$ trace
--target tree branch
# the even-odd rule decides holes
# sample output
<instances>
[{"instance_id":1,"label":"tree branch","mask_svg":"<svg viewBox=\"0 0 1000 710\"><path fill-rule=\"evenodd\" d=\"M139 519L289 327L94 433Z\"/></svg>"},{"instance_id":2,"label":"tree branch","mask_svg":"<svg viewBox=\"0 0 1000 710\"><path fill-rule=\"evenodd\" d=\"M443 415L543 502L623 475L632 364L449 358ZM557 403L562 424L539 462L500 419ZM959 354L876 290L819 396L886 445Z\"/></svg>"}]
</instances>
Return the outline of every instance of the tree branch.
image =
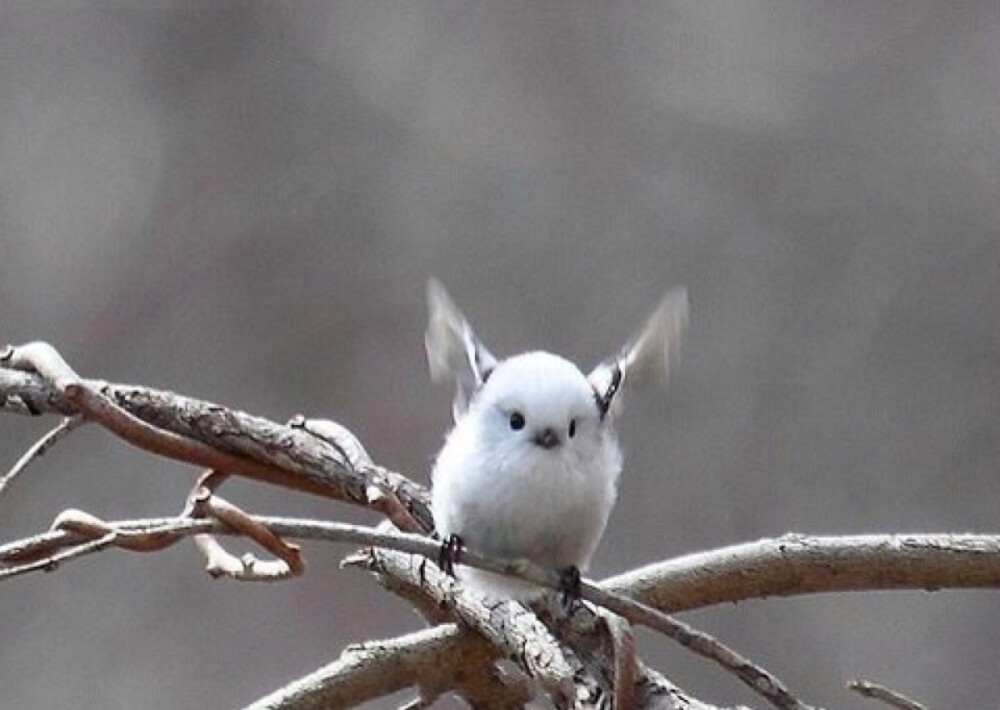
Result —
<instances>
[{"instance_id":1,"label":"tree branch","mask_svg":"<svg viewBox=\"0 0 1000 710\"><path fill-rule=\"evenodd\" d=\"M829 537L790 534L671 559L606 579L600 585L610 591L622 593L664 611L674 612L757 598L835 592L901 589L990 588L1000 587L1000 536L965 534L933 534L838 536Z\"/></svg>"},{"instance_id":2,"label":"tree branch","mask_svg":"<svg viewBox=\"0 0 1000 710\"><path fill-rule=\"evenodd\" d=\"M615 690L615 678L633 678L633 693L619 691L617 697L625 703L631 696L640 707L705 707L635 660L627 628L599 627L592 619L579 625L576 633L553 628L556 641L521 604L485 604L440 579L427 580L439 572L423 558L435 558L439 544L422 535L407 535L334 523L251 516L210 497L200 508L220 519L194 520L188 517L106 523L81 515L74 526L0 546L0 579L47 568L111 547L142 550L160 549L185 536L233 532L232 525L281 553L294 568L298 553L279 538L321 539L375 546L367 554L368 564L392 590L407 596L432 619L452 615L481 634L481 638L462 630L452 643L479 643L476 669L490 669L499 648L544 684L560 705L595 704ZM352 433L334 423L297 418L285 426L214 404L154 389L81 379L48 344L36 343L0 352L0 412L35 415L50 413L97 422L120 437L146 450L193 464L371 508L405 530L427 532L432 528L427 489L374 464ZM877 589L927 589L1000 586L1000 537L973 535L878 535L833 538L788 535L657 563L595 584L583 583L584 597L636 623L643 623L724 664L778 707L805 708L765 671L663 613L769 596ZM469 552L459 562L557 589L560 575L523 562L490 560ZM487 673L479 686L458 675L445 673L416 680L427 700L451 686L493 708L485 699L500 686ZM390 656L437 652L430 635L387 642L386 656L370 663L391 662ZM328 670L341 689L359 679L352 648ZM13 469L15 474L68 430L66 425L43 437ZM300 694L295 708L314 707ZM73 514L56 522L72 526ZM523 688L505 689L520 699Z\"/></svg>"},{"instance_id":3,"label":"tree branch","mask_svg":"<svg viewBox=\"0 0 1000 710\"><path fill-rule=\"evenodd\" d=\"M434 689L449 689L456 684L456 675L461 673L463 664L470 663L478 666L493 661L494 652L491 646L464 632L455 624L445 624L389 640L367 642L347 647L336 661L247 706L244 710L317 710L353 706L415 685L425 687L430 693ZM522 695L517 697L522 703L528 699ZM454 663L455 659L462 659L462 664Z\"/></svg>"},{"instance_id":4,"label":"tree branch","mask_svg":"<svg viewBox=\"0 0 1000 710\"><path fill-rule=\"evenodd\" d=\"M311 421L296 416L287 426L216 404L152 388L62 377L63 390L39 373L14 369L34 362L45 344L35 343L0 352L0 411L23 415L59 414L70 416L86 413L65 392L67 384L84 390L84 405L88 404L86 393L99 393L122 411L159 431L160 437L151 441L149 431L118 419L116 423L107 418L98 421L138 447L204 468L214 468L268 483L374 509L384 513L392 509L383 499L385 494L393 495L422 530L429 531L433 526L427 490L403 476L373 464L354 435L333 422ZM41 355L51 358L54 350Z\"/></svg>"},{"instance_id":5,"label":"tree branch","mask_svg":"<svg viewBox=\"0 0 1000 710\"><path fill-rule=\"evenodd\" d=\"M842 591L971 589L1000 587L1000 535L956 534L914 534L910 535L824 536L787 535L668 560L585 586L585 592L596 594L595 604L606 600L597 590L628 596L665 611L694 610L725 602L729 603L774 596L791 596ZM433 559L440 544L424 536L334 522L252 515L254 520L284 538L319 540L386 548ZM38 535L0 545L0 563L9 565L44 556L58 549L90 540L71 530L54 529ZM106 525L125 532L151 531L186 536L201 533L236 534L218 521L169 517L114 521ZM511 575L553 589L558 589L558 573L521 562L490 559L471 550L463 552L461 563L495 573ZM695 575L692 570L698 557L706 560L703 574ZM794 573L800 581L796 588L787 579ZM781 549L780 566L772 554ZM774 575L773 583L767 584L768 575Z\"/></svg>"},{"instance_id":6,"label":"tree branch","mask_svg":"<svg viewBox=\"0 0 1000 710\"><path fill-rule=\"evenodd\" d=\"M1000 560L1000 537L968 535L913 535L904 536L865 536L861 545L858 538L814 538L795 536L796 545L786 545L789 536L739 547L740 558L747 569L758 569L770 559L770 550L781 547L785 566L806 570L803 588L815 592L892 588L922 588L931 579L931 588L985 586L987 578L981 576L984 570L995 570ZM87 537L76 531L54 531L31 539L0 546L0 561L13 562L66 545L79 545L64 553L57 553L14 570L0 570L0 578L21 571L49 570L60 563L116 544L115 530L121 536L143 532L159 536L233 532L219 521L178 519L114 522ZM374 545L425 557L434 555L439 545L425 537L377 530L338 523L254 517L255 521L280 536ZM520 638L538 638L537 632L516 632L522 622L496 618L497 608L484 611L468 601L457 609L459 616L479 630L493 629L491 640L506 646L508 653L527 648L516 641ZM468 551L463 562L497 573L514 573L524 579L557 587L559 575L521 563L490 560ZM410 567L409 575L418 574L423 580L432 568L425 560L405 557L395 559L394 577L405 576L398 569L401 565ZM740 593L729 587L728 602L768 595L762 591L756 576L749 576ZM553 658L551 651L522 657L530 672L544 677ZM906 550L906 569L910 579L919 582L907 587L889 562L897 557L901 548ZM836 551L835 555L824 558L823 574L816 580L807 571L817 564L817 550ZM612 588L625 592L620 576L605 583ZM566 675L557 671L549 687L555 689ZM386 552L381 552L378 571L386 572ZM689 575L681 577L681 582L701 584L701 580ZM717 603L717 595L707 594L703 605ZM844 570L851 570L852 586L846 586ZM653 597L648 583L639 590ZM669 560L655 568L673 568ZM584 591L589 597L595 592L585 584ZM690 558L675 561L681 569ZM598 592L594 601L608 603ZM673 580L672 592L677 593L678 580ZM441 595L436 603L449 601ZM872 557L874 551L886 560ZM761 552L759 558L752 555L754 550ZM700 606L692 601L688 609ZM731 547L717 553L733 552Z\"/></svg>"}]
</instances>

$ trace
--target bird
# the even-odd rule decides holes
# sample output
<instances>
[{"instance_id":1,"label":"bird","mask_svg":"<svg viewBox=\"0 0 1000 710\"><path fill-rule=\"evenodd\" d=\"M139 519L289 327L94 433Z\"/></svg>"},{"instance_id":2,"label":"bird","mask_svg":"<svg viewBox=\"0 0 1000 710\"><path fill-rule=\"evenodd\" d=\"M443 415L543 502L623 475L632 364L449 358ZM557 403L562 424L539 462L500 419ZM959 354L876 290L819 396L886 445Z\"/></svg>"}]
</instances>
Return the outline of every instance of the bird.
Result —
<instances>
[{"instance_id":1,"label":"bird","mask_svg":"<svg viewBox=\"0 0 1000 710\"><path fill-rule=\"evenodd\" d=\"M454 423L434 461L431 477L431 507L436 533L442 541L441 563L451 572L457 551L464 547L489 556L510 560L524 560L561 572L566 596L578 592L580 573L586 569L604 531L616 499L623 460L615 428L625 390L653 384L665 385L690 311L686 288L670 289L641 329L616 353L586 374L568 358L542 350L533 350L499 360L485 346L441 283L432 277L427 284L428 317L425 344L431 379L455 386L452 408ZM459 565L455 575L462 585L488 597L529 601L545 591L527 582Z\"/></svg>"}]
</instances>

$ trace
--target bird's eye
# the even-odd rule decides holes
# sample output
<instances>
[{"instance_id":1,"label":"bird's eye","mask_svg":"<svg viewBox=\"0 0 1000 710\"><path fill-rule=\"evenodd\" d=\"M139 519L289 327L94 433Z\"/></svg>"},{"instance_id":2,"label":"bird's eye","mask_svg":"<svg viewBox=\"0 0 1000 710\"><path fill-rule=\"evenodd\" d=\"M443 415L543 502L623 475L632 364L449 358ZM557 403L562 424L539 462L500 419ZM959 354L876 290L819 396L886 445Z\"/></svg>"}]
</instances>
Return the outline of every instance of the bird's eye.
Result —
<instances>
[{"instance_id":1,"label":"bird's eye","mask_svg":"<svg viewBox=\"0 0 1000 710\"><path fill-rule=\"evenodd\" d=\"M516 431L524 428L526 422L524 416L520 412L516 411L510 414L509 422L511 429Z\"/></svg>"},{"instance_id":2,"label":"bird's eye","mask_svg":"<svg viewBox=\"0 0 1000 710\"><path fill-rule=\"evenodd\" d=\"M575 436L576 430L576 419L571 419L569 423L568 430L568 436L571 438Z\"/></svg>"}]
</instances>

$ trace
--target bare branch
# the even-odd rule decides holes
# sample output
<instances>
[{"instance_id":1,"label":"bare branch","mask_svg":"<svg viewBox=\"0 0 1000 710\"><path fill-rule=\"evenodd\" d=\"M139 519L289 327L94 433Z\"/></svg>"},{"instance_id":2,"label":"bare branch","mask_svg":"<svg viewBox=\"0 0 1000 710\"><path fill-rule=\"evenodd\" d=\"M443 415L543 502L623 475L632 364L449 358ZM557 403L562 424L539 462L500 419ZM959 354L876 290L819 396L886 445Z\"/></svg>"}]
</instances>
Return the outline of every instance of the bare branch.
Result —
<instances>
[{"instance_id":1,"label":"bare branch","mask_svg":"<svg viewBox=\"0 0 1000 710\"><path fill-rule=\"evenodd\" d=\"M723 710L716 706L705 703L689 695L658 672L640 664L635 693L635 707L651 710ZM739 707L732 710L748 710L743 707Z\"/></svg>"},{"instance_id":2,"label":"bare branch","mask_svg":"<svg viewBox=\"0 0 1000 710\"><path fill-rule=\"evenodd\" d=\"M249 537L278 558L274 560L260 560L248 552L238 559L226 551L213 535L197 535L193 538L197 547L206 558L206 571L213 576L226 576L243 581L278 581L303 574L305 570L299 547L284 541L269 528L226 500L213 494L209 488L202 486L193 498L193 517L211 517L221 522L236 533Z\"/></svg>"},{"instance_id":3,"label":"bare branch","mask_svg":"<svg viewBox=\"0 0 1000 710\"><path fill-rule=\"evenodd\" d=\"M778 707L803 707L776 678L708 637L669 617L621 595L613 595L589 582L583 582L582 589L584 597L633 621L664 632L698 653L722 663ZM439 544L422 536L375 530L337 523L261 518L254 519L279 535L368 544L424 557L434 557ZM983 560L963 553L974 548L979 556L993 557L994 565L1000 552L1000 537L962 535L958 536L907 536L905 548L909 551L909 570L922 580L921 562L940 574L946 567L940 558L942 550L957 550L950 568L952 575L948 586L959 586L958 582L969 577L959 568L962 563L980 564ZM511 655L518 647L517 634L523 622L515 617L503 619L504 632L497 637L495 614L500 607L488 607L468 601L465 593L455 594L453 589L450 596L441 594L435 603L451 605L460 618L479 630L493 635L490 640L501 644ZM489 571L510 574L552 588L558 588L558 573L542 570L522 562L511 563L484 558L469 550L461 561ZM871 550L898 549L897 536L868 536L866 545L837 543L835 538L819 538L820 547L840 549L837 560L852 569L857 565L849 560L851 551L864 560L871 555ZM369 564L384 572L391 566L393 576L411 575L426 582L429 574L439 575L437 568L423 560L395 558L384 550ZM569 670L555 664L550 652L523 658L530 672L550 678L550 688L560 687ZM814 563L815 545L800 544L786 549L785 562L793 567L799 562ZM870 560L865 579L855 579L857 589L877 588L885 582L886 566L871 566ZM17 573L49 568L54 564L97 550L87 547L85 552L57 555L21 568ZM187 520L180 519L171 531L187 534L196 532ZM842 589L842 579L827 566L826 580ZM7 548L22 555L26 545L21 543L0 548L0 562ZM448 583L438 580L427 589L448 589ZM113 539L101 538L100 550L115 543ZM537 639L537 628L522 633ZM949 581L939 575L937 587ZM9 576L15 571L5 570L0 575ZM795 537L801 544L807 538ZM827 591L817 586L812 591ZM157 532L167 529L161 525Z\"/></svg>"},{"instance_id":4,"label":"bare branch","mask_svg":"<svg viewBox=\"0 0 1000 710\"><path fill-rule=\"evenodd\" d=\"M566 705L576 693L574 681L581 684L588 675L571 650L560 645L531 611L513 601L489 600L462 589L426 559L399 551L381 546L355 555L345 561L346 565L361 567L376 574L379 579L389 577L417 588L439 606L447 609L460 621L477 632L499 648L505 656L517 663L529 676L537 679L555 699L558 706Z\"/></svg>"},{"instance_id":5,"label":"bare branch","mask_svg":"<svg viewBox=\"0 0 1000 710\"><path fill-rule=\"evenodd\" d=\"M929 534L900 536L886 535L831 537L794 536L801 544L786 548L784 562L791 570L771 569L779 577L801 569L803 590L797 592L782 584L783 596L840 591L863 591L885 589L906 589L979 588L1000 586L1000 536L967 534ZM728 575L721 576L713 564L705 572L725 586L720 590L692 575L671 572L689 568L693 555L673 559L643 569L668 571L667 575L630 573L609 578L596 585L584 583L585 596L600 591L632 594L647 601L668 600L661 607L691 609L777 595L772 587L762 585L759 578L769 561L768 550L790 538L786 536L697 555L704 558L727 557L736 549L746 564L748 580L745 585L733 584ZM390 548L420 556L435 558L439 543L425 536L333 522L262 516L251 517L284 538L319 540ZM66 530L54 530L32 537L0 545L0 563L12 565L85 540L80 534ZM206 532L234 534L219 523L172 517L116 521L107 524L122 532L170 530L172 534L188 535ZM558 574L518 562L495 560L465 550L460 562L499 574L510 574L549 588L558 588ZM819 579L809 571L818 564L817 550L834 551L825 560L827 574ZM661 594L651 580L659 580L664 587ZM590 600L600 605L604 596Z\"/></svg>"},{"instance_id":6,"label":"bare branch","mask_svg":"<svg viewBox=\"0 0 1000 710\"><path fill-rule=\"evenodd\" d=\"M1000 586L1000 537L993 535L959 534L926 534L842 536L812 536L790 534L667 560L603 580L600 586L609 591L623 593L659 609L674 612L758 598L834 592L898 589L993 588Z\"/></svg>"},{"instance_id":7,"label":"bare branch","mask_svg":"<svg viewBox=\"0 0 1000 710\"><path fill-rule=\"evenodd\" d=\"M215 468L253 479L378 510L385 514L398 513L398 508L384 498L389 494L406 510L408 521L399 513L393 519L402 530L417 527L425 532L433 528L426 490L405 477L373 464L353 435L335 423L297 417L287 426L212 403L150 388L78 378L52 347L40 342L19 347L9 347L0 354L0 411L23 415L58 414L71 416L85 413L138 447L205 468ZM37 365L57 378L50 380L35 372L25 371ZM367 495L379 490L381 498L373 504Z\"/></svg>"},{"instance_id":8,"label":"bare branch","mask_svg":"<svg viewBox=\"0 0 1000 710\"><path fill-rule=\"evenodd\" d=\"M280 537L323 539L376 546L366 557L389 587L408 595L430 618L455 615L540 679L561 706L592 702L614 690L615 678L634 688L636 703L663 701L669 707L694 707L695 702L636 660L627 626L605 627L604 633L585 625L604 647L595 659L584 660L579 646L554 639L533 614L516 603L493 605L453 588L424 557L434 558L439 545L428 538L338 524L251 516L210 494L198 500L195 511L216 519L177 518L107 523L79 513L60 516L57 530L0 547L0 579L41 570L111 547L145 551L159 549L185 536L219 533L248 535L281 558L275 562L242 561L217 548L210 551L217 567L238 578L272 578L302 570L297 548ZM56 413L98 423L135 446L182 461L372 508L407 531L429 531L432 526L426 489L375 465L353 434L334 423L297 419L287 426L205 402L155 390L80 378L50 345L33 343L0 353L0 410L21 414ZM832 538L790 535L672 560L608 579L604 584L583 583L583 597L629 620L655 628L728 669L779 708L806 708L774 676L713 640L663 613L752 598L848 590L1000 586L1000 537L968 535L905 535ZM490 560L468 551L461 563L553 588L559 586L559 574L526 563ZM36 443L0 482L0 489L74 426L65 422ZM465 679L449 684L423 683L421 698L429 699L460 683L471 700L477 691ZM476 640L489 650L480 667L490 669L496 649ZM618 687L618 699L627 705L631 694ZM858 681L858 693L880 687ZM497 688L496 679L489 679L479 690Z\"/></svg>"},{"instance_id":9,"label":"bare branch","mask_svg":"<svg viewBox=\"0 0 1000 710\"><path fill-rule=\"evenodd\" d=\"M695 653L716 663L740 680L775 706L784 710L806 710L807 706L795 697L781 680L766 670L712 637L658 611L620 594L611 593L585 580L581 582L582 597L631 621L663 633ZM522 643L520 635L509 630L521 623L516 616L500 625L489 615L484 615L480 604L462 605L468 595L452 593L451 598L439 591L441 583L425 583L429 575L438 569L421 568L420 582L439 604L454 603L456 613L472 627L503 647ZM470 551L463 554L461 563L517 577L552 589L559 589L560 576L557 572L545 570L524 561L505 563L483 557ZM407 562L388 555L389 562L375 558L385 553L371 551L369 565L387 569L395 577L406 576ZM549 667L535 668L530 667L530 659L526 659L529 674L546 673ZM500 636L496 635L497 626L503 630ZM486 607L492 612L500 607Z\"/></svg>"},{"instance_id":10,"label":"bare branch","mask_svg":"<svg viewBox=\"0 0 1000 710\"><path fill-rule=\"evenodd\" d=\"M565 663L570 665L577 688L577 700L582 696L592 700L613 694L629 701L634 695L621 689L616 681L630 682L630 687L650 684L646 677L631 670L620 674L621 645L611 638L612 652L601 654L611 668L611 674L602 672L570 651L583 645L575 642L561 647L535 626L535 616L516 603L482 599L458 588L435 567L426 561L387 549L372 549L352 557L348 563L374 572L395 592L401 580L429 595L436 606L447 606L464 622L502 649L532 677L539 677L557 699L564 694ZM660 613L624 598L609 594L587 582L582 582L583 597L600 604L632 620L665 633L700 655L718 663L778 708L804 710L809 707L796 699L777 678L712 638ZM504 563L486 559L468 552L462 562L490 571L511 573L522 579L545 584L554 589L558 587L558 573L545 571L524 562ZM665 707L685 707L686 696L673 685L668 692L664 691L663 702L676 702ZM573 641L579 641L581 635L591 638L587 651L592 651L597 633L595 624L584 622L585 630L576 629ZM633 652L630 666L636 665Z\"/></svg>"},{"instance_id":11,"label":"bare branch","mask_svg":"<svg viewBox=\"0 0 1000 710\"><path fill-rule=\"evenodd\" d=\"M39 375L7 368L2 361L5 350L0 355L0 411L25 416L39 416L43 414L55 414L65 416L73 416L78 414L77 409Z\"/></svg>"},{"instance_id":12,"label":"bare branch","mask_svg":"<svg viewBox=\"0 0 1000 710\"><path fill-rule=\"evenodd\" d=\"M926 710L925 706L903 695L880 684L861 679L854 679L847 682L847 687L865 697L878 700L892 707L904 710Z\"/></svg>"},{"instance_id":13,"label":"bare branch","mask_svg":"<svg viewBox=\"0 0 1000 710\"><path fill-rule=\"evenodd\" d=\"M848 590L1000 586L1000 550L994 537L970 535L916 535L829 537L785 536L664 561L608 579L601 585L610 592L621 592L664 611L676 611L753 598ZM427 490L402 476L383 470L348 452L349 446L335 446L296 419L296 426L286 426L210 403L148 388L83 380L134 416L157 427L240 456L281 468L290 481L275 481L297 489L368 506L373 491L391 491L425 531L431 528ZM21 414L55 413L72 416L77 409L40 376L7 367L0 365L0 410Z\"/></svg>"},{"instance_id":14,"label":"bare branch","mask_svg":"<svg viewBox=\"0 0 1000 710\"><path fill-rule=\"evenodd\" d=\"M18 347L12 346L5 347L0 353L0 361L7 367L17 370L38 373L58 391L63 393L67 387L79 381L80 377L66 362L54 347L47 343L40 341L35 341Z\"/></svg>"},{"instance_id":15,"label":"bare branch","mask_svg":"<svg viewBox=\"0 0 1000 710\"><path fill-rule=\"evenodd\" d=\"M0 580L37 571L51 572L55 570L63 563L87 555L104 550L114 545L118 537L116 532L109 532L97 538L81 543L70 548L39 560L14 567L6 568L0 568Z\"/></svg>"},{"instance_id":16,"label":"bare branch","mask_svg":"<svg viewBox=\"0 0 1000 710\"><path fill-rule=\"evenodd\" d=\"M776 707L782 710L807 710L809 707L796 698L782 681L762 667L728 647L716 639L674 618L623 595L611 593L584 580L581 584L583 597L622 616L632 622L659 631L695 653L718 664Z\"/></svg>"},{"instance_id":17,"label":"bare branch","mask_svg":"<svg viewBox=\"0 0 1000 710\"><path fill-rule=\"evenodd\" d=\"M51 526L53 530L62 530L79 534L84 541L91 540L110 534L114 535L113 546L133 552L156 552L172 545L185 535L172 530L171 521L151 521L141 529L118 528L86 512L69 508L58 515Z\"/></svg>"},{"instance_id":18,"label":"bare branch","mask_svg":"<svg viewBox=\"0 0 1000 710\"><path fill-rule=\"evenodd\" d=\"M454 662L457 657L465 664L492 661L492 648L468 635L453 624L446 624L390 640L369 642L347 647L336 661L247 706L244 710L304 710L352 706L416 685L427 684L431 687L448 688L454 686L454 675L461 672L462 665Z\"/></svg>"},{"instance_id":19,"label":"bare branch","mask_svg":"<svg viewBox=\"0 0 1000 710\"><path fill-rule=\"evenodd\" d=\"M34 461L40 458L59 442L86 422L81 416L64 417L62 422L44 435L32 445L0 480L0 496L12 482L19 475Z\"/></svg>"}]
</instances>

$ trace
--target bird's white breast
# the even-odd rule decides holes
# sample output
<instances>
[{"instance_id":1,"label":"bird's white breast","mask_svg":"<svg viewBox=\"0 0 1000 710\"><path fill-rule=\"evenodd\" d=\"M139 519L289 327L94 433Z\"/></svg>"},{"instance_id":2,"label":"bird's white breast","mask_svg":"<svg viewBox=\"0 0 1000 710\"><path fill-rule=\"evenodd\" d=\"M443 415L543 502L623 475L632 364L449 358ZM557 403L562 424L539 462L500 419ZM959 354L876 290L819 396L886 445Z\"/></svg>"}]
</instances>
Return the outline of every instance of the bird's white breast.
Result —
<instances>
[{"instance_id":1,"label":"bird's white breast","mask_svg":"<svg viewBox=\"0 0 1000 710\"><path fill-rule=\"evenodd\" d=\"M513 387L501 380L488 384L496 387L462 417L449 435L434 467L432 509L440 536L459 535L470 549L502 558L526 558L547 568L585 567L592 556L614 502L621 461L616 437L608 422L599 420L591 391L580 374L581 384L573 378L554 393L531 387L530 378L518 377ZM562 443L549 450L530 442L530 432L511 432L503 411L518 407L523 408L529 427L561 426ZM519 596L523 590L492 575L466 571L459 577L476 586ZM579 434L568 437L565 422L580 412ZM547 386L564 373L558 370L542 383Z\"/></svg>"}]
</instances>

